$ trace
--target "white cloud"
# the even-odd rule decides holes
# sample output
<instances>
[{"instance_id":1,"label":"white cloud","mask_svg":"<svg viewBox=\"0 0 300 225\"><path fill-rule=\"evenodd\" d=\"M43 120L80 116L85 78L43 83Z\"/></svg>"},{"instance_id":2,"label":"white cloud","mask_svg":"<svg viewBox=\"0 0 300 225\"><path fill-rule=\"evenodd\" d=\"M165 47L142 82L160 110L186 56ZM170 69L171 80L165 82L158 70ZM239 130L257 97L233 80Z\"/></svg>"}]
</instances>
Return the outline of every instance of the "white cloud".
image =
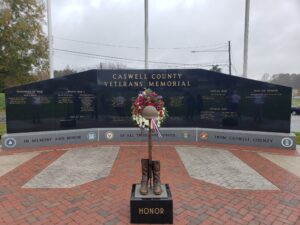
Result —
<instances>
[{"instance_id":1,"label":"white cloud","mask_svg":"<svg viewBox=\"0 0 300 225\"><path fill-rule=\"evenodd\" d=\"M102 0L91 0L90 2L90 6L95 7L99 7L101 4Z\"/></svg>"}]
</instances>

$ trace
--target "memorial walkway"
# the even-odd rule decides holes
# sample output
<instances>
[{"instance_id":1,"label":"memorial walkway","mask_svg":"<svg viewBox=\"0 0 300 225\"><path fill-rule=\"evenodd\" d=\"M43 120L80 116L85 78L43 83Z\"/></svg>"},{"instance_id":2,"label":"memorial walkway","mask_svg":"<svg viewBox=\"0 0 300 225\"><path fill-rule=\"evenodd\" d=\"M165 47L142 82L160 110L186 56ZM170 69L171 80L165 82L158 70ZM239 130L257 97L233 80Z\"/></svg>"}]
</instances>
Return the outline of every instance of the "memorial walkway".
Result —
<instances>
[{"instance_id":1,"label":"memorial walkway","mask_svg":"<svg viewBox=\"0 0 300 225\"><path fill-rule=\"evenodd\" d=\"M130 198L131 184L140 182L140 158L147 158L147 146L143 143L129 143L97 144L50 148L30 149L24 149L13 151L0 151L0 224L104 224L109 225L130 223ZM173 195L174 217L174 224L240 224L257 225L261 224L284 225L300 225L300 157L297 151L288 151L273 149L260 149L248 147L178 143L154 143L153 158L161 161L161 182L169 184Z\"/></svg>"}]
</instances>

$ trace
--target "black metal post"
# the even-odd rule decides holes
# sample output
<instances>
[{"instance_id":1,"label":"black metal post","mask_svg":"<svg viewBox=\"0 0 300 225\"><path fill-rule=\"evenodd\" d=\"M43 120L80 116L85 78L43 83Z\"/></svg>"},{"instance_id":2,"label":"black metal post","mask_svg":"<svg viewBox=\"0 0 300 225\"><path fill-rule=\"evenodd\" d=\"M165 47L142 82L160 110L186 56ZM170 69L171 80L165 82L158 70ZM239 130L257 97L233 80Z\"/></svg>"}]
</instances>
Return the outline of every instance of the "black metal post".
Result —
<instances>
[{"instance_id":1,"label":"black metal post","mask_svg":"<svg viewBox=\"0 0 300 225\"><path fill-rule=\"evenodd\" d=\"M228 41L228 46L229 60L229 74L232 75L231 69L232 65L231 60L231 43L232 42Z\"/></svg>"}]
</instances>

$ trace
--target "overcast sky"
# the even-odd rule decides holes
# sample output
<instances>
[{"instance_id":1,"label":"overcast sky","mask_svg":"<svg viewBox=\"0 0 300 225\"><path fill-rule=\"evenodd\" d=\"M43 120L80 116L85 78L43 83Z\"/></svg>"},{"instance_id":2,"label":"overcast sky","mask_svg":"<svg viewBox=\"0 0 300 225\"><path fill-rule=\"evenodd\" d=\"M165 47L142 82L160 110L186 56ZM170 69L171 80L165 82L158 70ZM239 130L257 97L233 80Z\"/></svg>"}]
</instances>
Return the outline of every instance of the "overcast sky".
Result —
<instances>
[{"instance_id":1,"label":"overcast sky","mask_svg":"<svg viewBox=\"0 0 300 225\"><path fill-rule=\"evenodd\" d=\"M222 65L223 72L228 73L228 52L221 51L227 49L227 42L231 40L232 52L233 74L242 74L243 56L244 24L245 0L149 0L149 60L153 62L163 62L162 64L154 63L149 65L150 68L200 67L208 69L210 64L218 64ZM79 69L96 67L99 63L111 61L106 57L100 58L96 56L80 55L76 52L130 59L130 60L118 60L131 68L144 68L143 61L135 61L131 59L144 60L144 0L51 0L52 8L52 23L55 49L73 51L73 53L56 50L54 54L54 69L63 69L68 65L73 68ZM251 0L250 12L248 78L259 79L265 73L273 74L280 73L300 73L300 0ZM216 50L221 52L205 52L191 53L198 50ZM165 62L176 63L171 65Z\"/></svg>"}]
</instances>

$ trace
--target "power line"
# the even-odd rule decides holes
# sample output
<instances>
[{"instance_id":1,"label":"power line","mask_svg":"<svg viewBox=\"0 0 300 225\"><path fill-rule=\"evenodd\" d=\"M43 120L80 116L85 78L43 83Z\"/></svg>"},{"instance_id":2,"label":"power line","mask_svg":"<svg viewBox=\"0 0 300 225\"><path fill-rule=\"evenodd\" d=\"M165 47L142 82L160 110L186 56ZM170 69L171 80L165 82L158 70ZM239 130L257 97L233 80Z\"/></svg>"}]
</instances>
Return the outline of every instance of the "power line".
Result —
<instances>
[{"instance_id":1,"label":"power line","mask_svg":"<svg viewBox=\"0 0 300 225\"><path fill-rule=\"evenodd\" d=\"M201 52L199 53L212 52L228 52L228 50L194 50L190 52L192 53L196 53Z\"/></svg>"},{"instance_id":2,"label":"power line","mask_svg":"<svg viewBox=\"0 0 300 225\"><path fill-rule=\"evenodd\" d=\"M107 60L121 62L129 62L140 63L144 63L144 61L142 60L131 59L123 58L107 58L95 55L88 54L88 55L84 53L78 53L80 54L68 51L67 52L63 51L60 52L70 54L77 56L90 58ZM154 64L164 65L181 66L192 67L196 68L203 67L209 67L215 64L222 65L227 65L227 64L223 62L219 63L199 64L188 64L178 63L162 62L154 61L156 62L150 61L149 62L149 63ZM57 50L56 48L55 50Z\"/></svg>"},{"instance_id":3,"label":"power line","mask_svg":"<svg viewBox=\"0 0 300 225\"><path fill-rule=\"evenodd\" d=\"M159 47L154 48L150 48L150 49L155 50L173 50L190 49L200 49L211 48L216 49L224 47L228 46L227 45L226 43L215 43L217 44L213 44L198 46L186 46L180 47L164 48L157 48Z\"/></svg>"},{"instance_id":4,"label":"power line","mask_svg":"<svg viewBox=\"0 0 300 225\"><path fill-rule=\"evenodd\" d=\"M101 59L108 59L114 61L124 61L129 62L144 63L144 60L130 58L126 58L113 56L96 54L92 53L88 53L76 51L61 49L54 48L55 51L57 51L85 57ZM227 63L222 63L224 62L219 63L199 64L194 64L178 63L172 62L154 61L149 61L149 63L153 64L170 65L175 66L173 65L181 66L200 67L209 67L216 64L220 65L227 65Z\"/></svg>"},{"instance_id":5,"label":"power line","mask_svg":"<svg viewBox=\"0 0 300 225\"><path fill-rule=\"evenodd\" d=\"M66 38L59 37L55 36L55 39L58 39L68 41L74 42L87 44L92 45L96 45L108 47L123 48L140 49L142 49L142 47L132 46L119 45L103 43L99 42L94 42L78 40Z\"/></svg>"},{"instance_id":6,"label":"power line","mask_svg":"<svg viewBox=\"0 0 300 225\"><path fill-rule=\"evenodd\" d=\"M74 42L86 44L93 45L108 47L120 48L137 49L143 49L143 47L137 46L131 46L123 45L111 44L99 42L84 41L80 40L65 38L56 36L53 38L57 39ZM162 48L157 48L159 47L154 48L150 48L148 49L155 50L175 50L194 49L203 49L207 48L206 51L215 50L222 48L226 48L227 44L228 43L219 43L215 44L198 46L190 46L180 47Z\"/></svg>"}]
</instances>

